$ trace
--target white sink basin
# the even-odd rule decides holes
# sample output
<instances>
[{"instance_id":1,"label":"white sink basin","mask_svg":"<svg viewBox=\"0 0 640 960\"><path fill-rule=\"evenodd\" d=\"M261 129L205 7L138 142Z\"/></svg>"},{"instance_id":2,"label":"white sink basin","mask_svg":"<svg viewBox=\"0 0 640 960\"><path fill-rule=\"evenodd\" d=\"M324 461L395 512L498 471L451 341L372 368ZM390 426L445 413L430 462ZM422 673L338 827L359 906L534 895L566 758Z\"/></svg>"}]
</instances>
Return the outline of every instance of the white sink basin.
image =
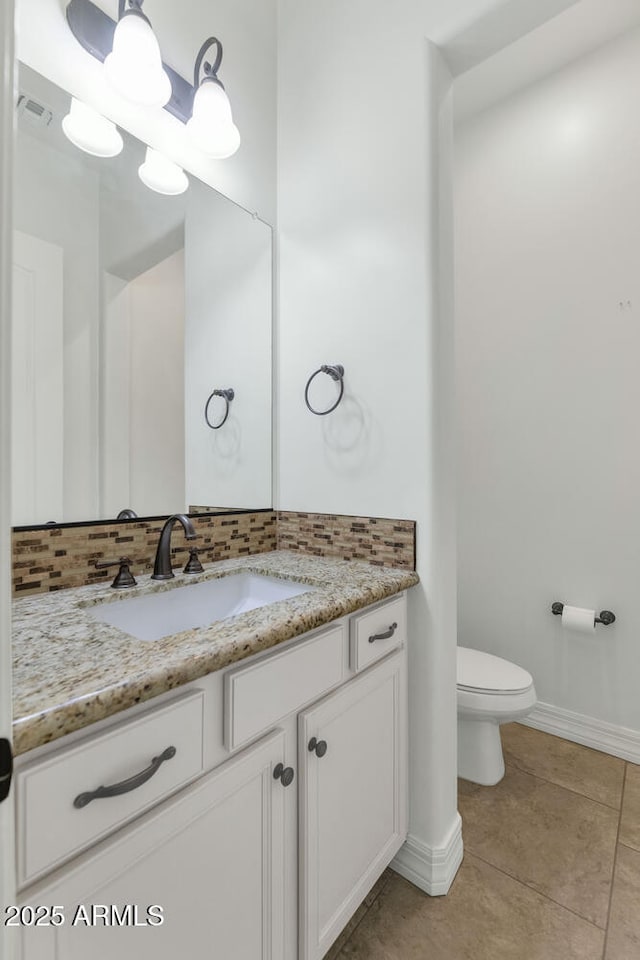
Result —
<instances>
[{"instance_id":1,"label":"white sink basin","mask_svg":"<svg viewBox=\"0 0 640 960\"><path fill-rule=\"evenodd\" d=\"M108 602L92 607L88 610L94 619L116 627L140 640L152 641L191 629L208 626L213 623L277 601L291 598L315 590L312 586L250 573L240 573L174 588L145 596Z\"/></svg>"}]
</instances>

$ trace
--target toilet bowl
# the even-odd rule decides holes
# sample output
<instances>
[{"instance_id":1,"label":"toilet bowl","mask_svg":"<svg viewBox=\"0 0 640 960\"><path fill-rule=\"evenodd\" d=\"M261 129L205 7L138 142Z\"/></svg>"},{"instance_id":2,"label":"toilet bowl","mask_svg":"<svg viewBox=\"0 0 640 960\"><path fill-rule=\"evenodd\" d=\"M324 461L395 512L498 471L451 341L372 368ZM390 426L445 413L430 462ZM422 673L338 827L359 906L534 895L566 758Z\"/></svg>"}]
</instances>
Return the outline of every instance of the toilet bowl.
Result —
<instances>
[{"instance_id":1,"label":"toilet bowl","mask_svg":"<svg viewBox=\"0 0 640 960\"><path fill-rule=\"evenodd\" d=\"M532 677L526 670L504 659L471 648L457 647L458 768L458 776L482 785L494 785L502 779L505 770L499 728L500 724L516 720L527 715L535 706L537 698Z\"/></svg>"}]
</instances>

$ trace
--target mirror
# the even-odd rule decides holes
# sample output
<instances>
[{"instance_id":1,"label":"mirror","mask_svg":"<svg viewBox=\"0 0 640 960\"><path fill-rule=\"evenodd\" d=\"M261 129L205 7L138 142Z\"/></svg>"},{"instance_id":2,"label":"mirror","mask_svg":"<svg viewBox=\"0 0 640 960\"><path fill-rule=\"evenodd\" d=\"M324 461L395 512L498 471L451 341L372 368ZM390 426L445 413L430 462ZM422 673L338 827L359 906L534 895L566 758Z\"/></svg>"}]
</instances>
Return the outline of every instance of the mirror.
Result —
<instances>
[{"instance_id":1,"label":"mirror","mask_svg":"<svg viewBox=\"0 0 640 960\"><path fill-rule=\"evenodd\" d=\"M158 194L143 184L137 173L145 158L145 145L123 131L124 149L116 158L97 158L80 151L63 135L61 121L69 111L70 95L21 63L20 67L14 197L14 267L12 441L13 524L22 525L113 519L126 507L141 516L271 507L272 232L269 226L189 174L188 191L176 197Z\"/></svg>"}]
</instances>

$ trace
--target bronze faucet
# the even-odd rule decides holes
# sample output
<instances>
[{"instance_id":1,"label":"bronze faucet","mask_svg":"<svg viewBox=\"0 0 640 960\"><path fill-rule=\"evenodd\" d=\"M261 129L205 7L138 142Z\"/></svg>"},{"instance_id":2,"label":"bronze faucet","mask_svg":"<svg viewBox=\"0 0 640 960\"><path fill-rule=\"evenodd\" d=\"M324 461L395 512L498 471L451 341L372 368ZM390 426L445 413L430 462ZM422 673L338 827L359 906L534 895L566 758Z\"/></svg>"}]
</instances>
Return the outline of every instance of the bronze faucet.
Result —
<instances>
[{"instance_id":1,"label":"bronze faucet","mask_svg":"<svg viewBox=\"0 0 640 960\"><path fill-rule=\"evenodd\" d=\"M172 579L175 575L172 568L170 547L172 531L175 523L179 522L185 530L186 539L192 540L197 537L196 531L189 517L183 514L169 516L161 531L155 558L154 569L151 579L160 580Z\"/></svg>"}]
</instances>

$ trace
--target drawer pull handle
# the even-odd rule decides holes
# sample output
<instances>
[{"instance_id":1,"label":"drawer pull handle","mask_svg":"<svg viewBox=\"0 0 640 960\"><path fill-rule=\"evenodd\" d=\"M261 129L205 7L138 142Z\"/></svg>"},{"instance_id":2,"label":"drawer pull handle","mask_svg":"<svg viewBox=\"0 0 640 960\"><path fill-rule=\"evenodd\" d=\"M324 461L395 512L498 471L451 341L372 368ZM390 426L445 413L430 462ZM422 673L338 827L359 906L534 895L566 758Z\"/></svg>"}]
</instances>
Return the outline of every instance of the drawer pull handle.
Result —
<instances>
[{"instance_id":1,"label":"drawer pull handle","mask_svg":"<svg viewBox=\"0 0 640 960\"><path fill-rule=\"evenodd\" d=\"M113 797L133 791L151 779L163 763L176 755L176 747L170 746L163 751L158 757L154 757L148 767L139 773L126 780L110 786L102 786L93 791L79 794L73 801L73 806L79 810L95 799Z\"/></svg>"},{"instance_id":2,"label":"drawer pull handle","mask_svg":"<svg viewBox=\"0 0 640 960\"><path fill-rule=\"evenodd\" d=\"M284 767L283 763L278 763L274 769L273 775L274 779L279 779L284 787L288 787L293 782L295 774L292 767Z\"/></svg>"},{"instance_id":3,"label":"drawer pull handle","mask_svg":"<svg viewBox=\"0 0 640 960\"><path fill-rule=\"evenodd\" d=\"M315 752L318 758L322 758L326 754L327 750L327 742L323 740L317 740L316 737L312 737L309 742L308 747L309 752Z\"/></svg>"},{"instance_id":4,"label":"drawer pull handle","mask_svg":"<svg viewBox=\"0 0 640 960\"><path fill-rule=\"evenodd\" d=\"M385 640L391 638L394 634L397 627L397 622L390 625L387 631L382 633L378 634L371 635L368 639L369 643L373 643L378 640Z\"/></svg>"}]
</instances>

